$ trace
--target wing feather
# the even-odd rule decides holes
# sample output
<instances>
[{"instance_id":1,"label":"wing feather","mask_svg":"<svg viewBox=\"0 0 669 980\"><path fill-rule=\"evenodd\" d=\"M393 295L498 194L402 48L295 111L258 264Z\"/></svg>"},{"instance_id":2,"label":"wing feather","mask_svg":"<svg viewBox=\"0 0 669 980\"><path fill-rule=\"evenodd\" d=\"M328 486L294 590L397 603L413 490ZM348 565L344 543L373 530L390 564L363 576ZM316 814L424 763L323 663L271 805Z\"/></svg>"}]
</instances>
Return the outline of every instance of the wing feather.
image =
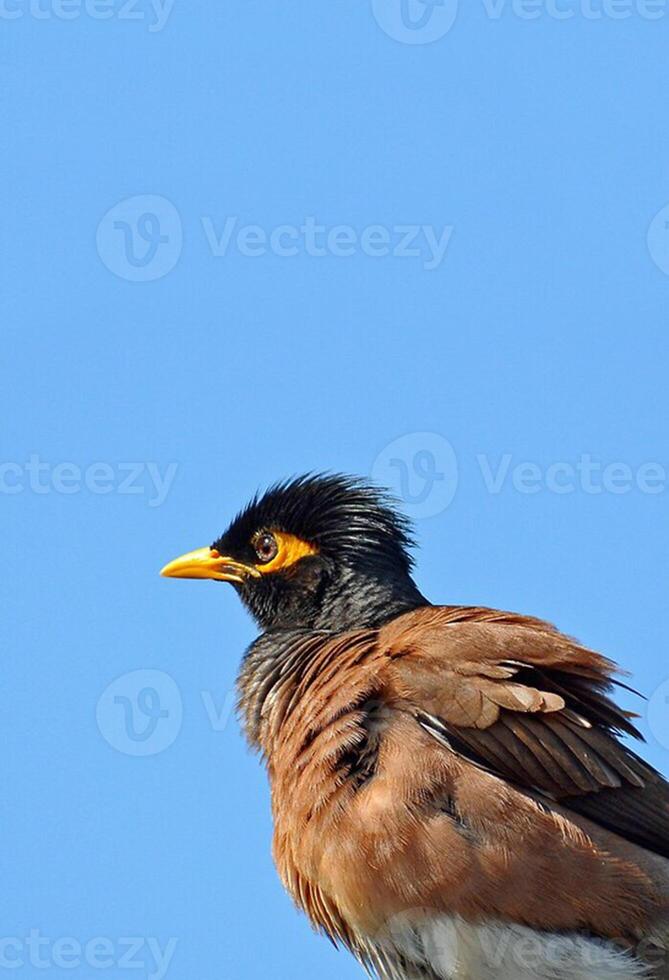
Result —
<instances>
[{"instance_id":1,"label":"wing feather","mask_svg":"<svg viewBox=\"0 0 669 980\"><path fill-rule=\"evenodd\" d=\"M664 778L620 740L621 735L642 738L631 720L635 717L612 701L615 665L539 620L478 608L426 607L399 618L381 630L379 640L392 665L391 697L412 711L423 726L449 747L484 769L533 792L538 792L638 844L669 858L669 786Z\"/></svg>"}]
</instances>

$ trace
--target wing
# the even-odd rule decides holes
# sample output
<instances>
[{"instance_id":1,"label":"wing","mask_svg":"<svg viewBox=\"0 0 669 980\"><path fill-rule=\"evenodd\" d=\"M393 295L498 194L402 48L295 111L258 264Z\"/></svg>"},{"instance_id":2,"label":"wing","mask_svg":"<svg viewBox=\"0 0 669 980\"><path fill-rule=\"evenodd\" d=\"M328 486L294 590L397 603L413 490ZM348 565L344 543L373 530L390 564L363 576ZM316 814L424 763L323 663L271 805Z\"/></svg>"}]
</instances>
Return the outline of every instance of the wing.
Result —
<instances>
[{"instance_id":1,"label":"wing","mask_svg":"<svg viewBox=\"0 0 669 980\"><path fill-rule=\"evenodd\" d=\"M669 785L663 777L619 740L621 734L641 738L631 719L635 716L619 708L610 698L616 665L539 620L486 609L458 607L426 607L400 617L380 630L381 649L390 660L388 695L411 711L423 727L453 750L493 774L577 812L625 838L669 858Z\"/></svg>"}]
</instances>

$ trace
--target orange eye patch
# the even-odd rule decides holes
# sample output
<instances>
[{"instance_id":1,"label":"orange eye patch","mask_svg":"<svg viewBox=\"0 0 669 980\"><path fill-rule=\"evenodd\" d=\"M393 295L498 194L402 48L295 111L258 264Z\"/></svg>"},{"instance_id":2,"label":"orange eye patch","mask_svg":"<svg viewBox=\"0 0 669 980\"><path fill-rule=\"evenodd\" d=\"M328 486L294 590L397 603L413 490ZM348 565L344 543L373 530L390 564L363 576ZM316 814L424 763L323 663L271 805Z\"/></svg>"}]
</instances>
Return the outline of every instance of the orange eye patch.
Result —
<instances>
[{"instance_id":1,"label":"orange eye patch","mask_svg":"<svg viewBox=\"0 0 669 980\"><path fill-rule=\"evenodd\" d=\"M276 531L262 533L270 533L276 542L277 548L277 554L269 561L264 562L254 565L261 574L269 574L290 567L304 557L318 554L318 548L314 545L286 532Z\"/></svg>"}]
</instances>

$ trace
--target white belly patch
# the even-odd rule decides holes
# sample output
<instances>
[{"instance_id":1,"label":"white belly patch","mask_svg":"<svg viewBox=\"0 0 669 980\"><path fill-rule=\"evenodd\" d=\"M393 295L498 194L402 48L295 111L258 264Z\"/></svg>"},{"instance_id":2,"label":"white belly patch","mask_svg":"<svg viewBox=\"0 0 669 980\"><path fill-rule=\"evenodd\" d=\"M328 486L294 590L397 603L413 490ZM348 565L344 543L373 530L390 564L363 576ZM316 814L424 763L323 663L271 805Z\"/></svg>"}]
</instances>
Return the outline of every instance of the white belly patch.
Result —
<instances>
[{"instance_id":1,"label":"white belly patch","mask_svg":"<svg viewBox=\"0 0 669 980\"><path fill-rule=\"evenodd\" d=\"M511 924L499 923L473 924L456 917L440 917L420 912L399 916L372 944L379 952L380 974L383 980L485 980L642 980L651 976L647 968L631 955L621 951L611 944L577 934L546 933Z\"/></svg>"}]
</instances>

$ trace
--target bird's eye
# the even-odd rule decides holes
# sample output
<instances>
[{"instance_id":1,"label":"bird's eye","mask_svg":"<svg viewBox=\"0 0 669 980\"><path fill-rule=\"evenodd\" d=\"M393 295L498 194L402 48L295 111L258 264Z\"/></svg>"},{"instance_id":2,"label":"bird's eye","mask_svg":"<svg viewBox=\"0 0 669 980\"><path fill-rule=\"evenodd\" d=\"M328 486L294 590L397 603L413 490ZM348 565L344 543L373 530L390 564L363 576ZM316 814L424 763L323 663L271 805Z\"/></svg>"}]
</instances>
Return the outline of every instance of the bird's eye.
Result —
<instances>
[{"instance_id":1,"label":"bird's eye","mask_svg":"<svg viewBox=\"0 0 669 980\"><path fill-rule=\"evenodd\" d=\"M269 532L261 532L256 538L253 545L259 560L264 564L273 560L278 555L278 544L273 534Z\"/></svg>"}]
</instances>

